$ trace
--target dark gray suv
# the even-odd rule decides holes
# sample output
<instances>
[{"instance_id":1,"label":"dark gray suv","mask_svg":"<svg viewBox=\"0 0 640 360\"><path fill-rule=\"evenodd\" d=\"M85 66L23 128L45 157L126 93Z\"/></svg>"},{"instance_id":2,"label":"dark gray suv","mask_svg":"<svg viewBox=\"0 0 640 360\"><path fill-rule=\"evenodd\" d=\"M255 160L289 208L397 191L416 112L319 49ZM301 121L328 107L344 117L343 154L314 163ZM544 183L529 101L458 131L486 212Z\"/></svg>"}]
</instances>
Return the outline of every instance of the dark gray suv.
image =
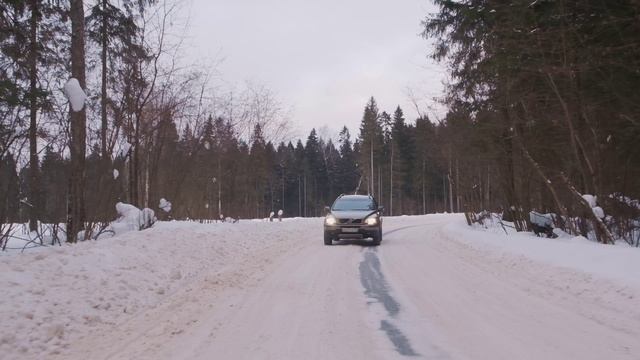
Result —
<instances>
[{"instance_id":1,"label":"dark gray suv","mask_svg":"<svg viewBox=\"0 0 640 360\"><path fill-rule=\"evenodd\" d=\"M379 207L373 196L361 195L341 195L335 201L331 207L326 207L327 213L324 222L324 245L332 245L333 240L346 239L358 239L371 238L374 245L379 245L382 240L382 215L383 207Z\"/></svg>"}]
</instances>

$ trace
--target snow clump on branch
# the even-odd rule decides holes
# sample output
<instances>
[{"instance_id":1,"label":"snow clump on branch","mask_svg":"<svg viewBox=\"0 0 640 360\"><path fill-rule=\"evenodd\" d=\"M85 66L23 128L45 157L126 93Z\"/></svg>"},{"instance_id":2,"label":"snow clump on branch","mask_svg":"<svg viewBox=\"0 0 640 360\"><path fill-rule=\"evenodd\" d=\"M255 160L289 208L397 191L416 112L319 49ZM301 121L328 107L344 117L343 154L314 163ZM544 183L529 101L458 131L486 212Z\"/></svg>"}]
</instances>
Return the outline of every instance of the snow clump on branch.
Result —
<instances>
[{"instance_id":1,"label":"snow clump on branch","mask_svg":"<svg viewBox=\"0 0 640 360\"><path fill-rule=\"evenodd\" d=\"M171 202L170 202L164 198L161 198L159 202L159 208L168 213L169 212L171 211L172 206Z\"/></svg>"},{"instance_id":2,"label":"snow clump on branch","mask_svg":"<svg viewBox=\"0 0 640 360\"><path fill-rule=\"evenodd\" d=\"M87 97L84 91L81 87L77 79L71 78L64 84L64 93L70 104L73 111L78 112L82 110L85 104L85 101Z\"/></svg>"}]
</instances>

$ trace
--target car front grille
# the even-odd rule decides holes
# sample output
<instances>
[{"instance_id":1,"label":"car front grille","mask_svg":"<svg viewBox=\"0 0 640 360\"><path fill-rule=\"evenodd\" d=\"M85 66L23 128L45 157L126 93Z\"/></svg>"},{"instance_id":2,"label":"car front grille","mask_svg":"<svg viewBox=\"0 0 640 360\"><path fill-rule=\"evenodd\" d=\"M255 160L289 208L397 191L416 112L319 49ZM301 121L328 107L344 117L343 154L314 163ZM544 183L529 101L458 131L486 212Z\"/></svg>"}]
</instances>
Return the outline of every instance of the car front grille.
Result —
<instances>
[{"instance_id":1,"label":"car front grille","mask_svg":"<svg viewBox=\"0 0 640 360\"><path fill-rule=\"evenodd\" d=\"M362 219L338 219L339 224L360 224L362 223Z\"/></svg>"}]
</instances>

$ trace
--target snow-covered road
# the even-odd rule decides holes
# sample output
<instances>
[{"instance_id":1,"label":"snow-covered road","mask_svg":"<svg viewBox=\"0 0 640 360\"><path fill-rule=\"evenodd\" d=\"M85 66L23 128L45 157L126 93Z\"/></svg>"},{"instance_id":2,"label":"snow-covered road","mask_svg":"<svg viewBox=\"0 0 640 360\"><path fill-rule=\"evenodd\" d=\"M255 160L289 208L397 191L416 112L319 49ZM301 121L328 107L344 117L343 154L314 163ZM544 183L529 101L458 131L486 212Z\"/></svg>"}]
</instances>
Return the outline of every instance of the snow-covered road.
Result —
<instances>
[{"instance_id":1,"label":"snow-covered road","mask_svg":"<svg viewBox=\"0 0 640 360\"><path fill-rule=\"evenodd\" d=\"M609 276L616 269L585 266L561 267L483 240L488 234L465 228L461 215L385 218L383 244L374 248L355 240L329 247L322 245L321 219L292 220L281 223L252 223L233 225L196 225L201 236L233 238L236 243L209 247L193 244L192 251L198 251L183 268L193 270L165 292L151 291L147 302L140 303L135 314L104 314L105 321L74 331L74 322L65 323L66 331L41 351L5 352L18 358L133 359L386 359L409 356L433 359L639 359L640 355L640 309L637 305L640 287L637 282ZM160 238L163 232L186 233L187 227L165 226L150 234ZM638 249L624 249L624 260L640 260ZM543 239L510 237L506 241L539 242ZM590 244L571 244L571 249L591 251ZM636 273L638 266L621 270ZM548 251L553 253L555 244L549 242ZM10 342L4 341L1 350L7 349ZM172 270L167 269L169 279L174 278ZM205 266L208 255L212 266ZM107 267L100 277L112 270Z\"/></svg>"}]
</instances>

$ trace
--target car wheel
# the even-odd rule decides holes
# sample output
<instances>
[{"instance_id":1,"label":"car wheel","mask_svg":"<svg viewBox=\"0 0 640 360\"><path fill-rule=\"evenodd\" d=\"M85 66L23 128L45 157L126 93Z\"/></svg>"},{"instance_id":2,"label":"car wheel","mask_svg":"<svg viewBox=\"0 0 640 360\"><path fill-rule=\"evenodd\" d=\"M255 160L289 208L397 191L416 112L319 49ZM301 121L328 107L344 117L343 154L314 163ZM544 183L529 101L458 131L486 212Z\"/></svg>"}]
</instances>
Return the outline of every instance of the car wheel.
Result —
<instances>
[{"instance_id":1,"label":"car wheel","mask_svg":"<svg viewBox=\"0 0 640 360\"><path fill-rule=\"evenodd\" d=\"M325 232L324 235L324 245L331 245L333 244L333 240L330 233Z\"/></svg>"},{"instance_id":2,"label":"car wheel","mask_svg":"<svg viewBox=\"0 0 640 360\"><path fill-rule=\"evenodd\" d=\"M373 245L377 246L378 244L379 246L382 240L382 232L380 228L377 233L373 235Z\"/></svg>"}]
</instances>

